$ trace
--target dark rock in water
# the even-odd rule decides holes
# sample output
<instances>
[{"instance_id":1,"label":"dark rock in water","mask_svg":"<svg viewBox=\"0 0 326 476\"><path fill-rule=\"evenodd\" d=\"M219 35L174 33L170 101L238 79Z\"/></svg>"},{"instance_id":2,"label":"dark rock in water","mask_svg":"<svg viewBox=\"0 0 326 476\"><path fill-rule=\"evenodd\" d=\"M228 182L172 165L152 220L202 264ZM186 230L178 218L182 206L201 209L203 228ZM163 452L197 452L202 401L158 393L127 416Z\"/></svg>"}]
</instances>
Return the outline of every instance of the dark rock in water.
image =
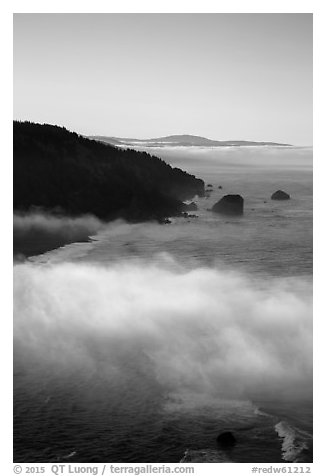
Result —
<instances>
[{"instance_id":1,"label":"dark rock in water","mask_svg":"<svg viewBox=\"0 0 326 476\"><path fill-rule=\"evenodd\" d=\"M220 446L227 447L234 446L236 443L236 439L232 433L233 432L228 431L226 432L224 432L219 435L218 435L216 440L218 445Z\"/></svg>"},{"instance_id":2,"label":"dark rock in water","mask_svg":"<svg viewBox=\"0 0 326 476\"><path fill-rule=\"evenodd\" d=\"M243 215L243 206L244 202L243 198L239 195L225 195L212 207L212 212L219 213L227 215Z\"/></svg>"},{"instance_id":3,"label":"dark rock in water","mask_svg":"<svg viewBox=\"0 0 326 476\"><path fill-rule=\"evenodd\" d=\"M208 188L212 188L213 187L212 184L208 184L207 186Z\"/></svg>"},{"instance_id":4,"label":"dark rock in water","mask_svg":"<svg viewBox=\"0 0 326 476\"><path fill-rule=\"evenodd\" d=\"M278 190L272 194L271 199L274 200L286 200L290 199L290 195L285 192L281 190Z\"/></svg>"},{"instance_id":5,"label":"dark rock in water","mask_svg":"<svg viewBox=\"0 0 326 476\"><path fill-rule=\"evenodd\" d=\"M223 188L220 184L218 187L218 189L222 189Z\"/></svg>"},{"instance_id":6,"label":"dark rock in water","mask_svg":"<svg viewBox=\"0 0 326 476\"><path fill-rule=\"evenodd\" d=\"M198 209L198 207L196 203L194 202L189 203L191 204L184 204L183 209L183 210L188 211L197 211Z\"/></svg>"}]
</instances>

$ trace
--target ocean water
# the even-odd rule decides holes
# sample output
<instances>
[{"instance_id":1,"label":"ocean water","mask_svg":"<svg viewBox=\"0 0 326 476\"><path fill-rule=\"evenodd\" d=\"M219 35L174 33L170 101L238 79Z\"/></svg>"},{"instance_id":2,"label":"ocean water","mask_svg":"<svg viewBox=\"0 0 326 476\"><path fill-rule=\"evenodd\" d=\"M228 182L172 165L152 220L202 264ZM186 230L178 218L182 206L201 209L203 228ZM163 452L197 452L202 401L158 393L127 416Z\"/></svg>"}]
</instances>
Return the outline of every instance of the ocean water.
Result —
<instances>
[{"instance_id":1,"label":"ocean water","mask_svg":"<svg viewBox=\"0 0 326 476\"><path fill-rule=\"evenodd\" d=\"M225 460L239 462L312 462L312 150L308 148L240 148L212 149L188 148L156 149L149 151L203 179L214 188L208 197L195 198L198 208L194 218L172 218L168 225L112 223L102 225L88 243L74 243L15 264L14 273L14 462L107 462L179 462L186 452L217 451L216 436L223 431L233 431L238 444L223 453ZM208 209L226 193L240 193L246 201L243 217L224 217L215 215ZM286 190L292 197L288 202L270 201L270 195L278 189Z\"/></svg>"}]
</instances>

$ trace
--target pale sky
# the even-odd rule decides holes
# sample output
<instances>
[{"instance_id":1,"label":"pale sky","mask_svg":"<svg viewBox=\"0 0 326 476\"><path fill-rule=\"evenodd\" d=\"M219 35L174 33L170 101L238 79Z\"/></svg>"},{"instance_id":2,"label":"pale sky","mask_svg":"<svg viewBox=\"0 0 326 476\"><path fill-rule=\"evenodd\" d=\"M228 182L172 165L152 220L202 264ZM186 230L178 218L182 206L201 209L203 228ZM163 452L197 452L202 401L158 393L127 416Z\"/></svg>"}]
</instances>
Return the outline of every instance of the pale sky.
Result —
<instances>
[{"instance_id":1,"label":"pale sky","mask_svg":"<svg viewBox=\"0 0 326 476\"><path fill-rule=\"evenodd\" d=\"M312 145L312 14L14 14L14 119L61 125L82 134L140 138L148 138L174 134L195 134L218 140L248 140L284 142L299 145Z\"/></svg>"}]
</instances>

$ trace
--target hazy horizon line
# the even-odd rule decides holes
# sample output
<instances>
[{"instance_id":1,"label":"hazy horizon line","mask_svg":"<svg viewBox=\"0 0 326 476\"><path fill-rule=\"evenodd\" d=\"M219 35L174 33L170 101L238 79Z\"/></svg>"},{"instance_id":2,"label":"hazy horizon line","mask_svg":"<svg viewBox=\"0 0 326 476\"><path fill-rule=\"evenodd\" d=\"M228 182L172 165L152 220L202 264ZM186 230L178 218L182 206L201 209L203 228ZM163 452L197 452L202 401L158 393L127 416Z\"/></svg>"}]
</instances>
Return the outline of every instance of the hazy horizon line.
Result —
<instances>
[{"instance_id":1,"label":"hazy horizon line","mask_svg":"<svg viewBox=\"0 0 326 476\"><path fill-rule=\"evenodd\" d=\"M52 123L48 122L38 122L34 120L26 119L21 119L13 118L13 121L22 122L28 122L41 125L47 125L65 128L67 130L70 132L74 132L82 136L87 138L94 137L105 137L115 139L122 139L144 141L148 141L163 138L175 136L186 136L200 138L218 142L230 142L234 141L243 142L254 142L258 143L271 142L277 144L299 148L309 147L313 148L313 144L300 145L289 143L279 142L276 140L267 139L269 140L243 139L244 138L236 139L214 139L207 137L203 135L186 133L181 134L179 133L172 133L151 137L143 138L112 135L107 133L101 133L89 134L80 132L67 126L63 124Z\"/></svg>"}]
</instances>

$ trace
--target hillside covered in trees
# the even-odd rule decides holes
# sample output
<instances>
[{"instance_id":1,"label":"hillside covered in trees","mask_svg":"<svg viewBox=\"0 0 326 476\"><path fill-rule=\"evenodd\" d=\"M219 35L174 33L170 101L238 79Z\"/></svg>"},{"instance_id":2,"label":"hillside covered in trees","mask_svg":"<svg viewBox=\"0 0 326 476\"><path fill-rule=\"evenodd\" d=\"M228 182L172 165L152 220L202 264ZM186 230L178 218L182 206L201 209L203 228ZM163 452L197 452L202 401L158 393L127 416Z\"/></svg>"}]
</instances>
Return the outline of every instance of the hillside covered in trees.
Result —
<instances>
[{"instance_id":1,"label":"hillside covered in trees","mask_svg":"<svg viewBox=\"0 0 326 476\"><path fill-rule=\"evenodd\" d=\"M160 219L166 216L177 215L184 209L182 201L204 193L204 182L177 168L173 168L162 160L147 153L129 149L125 150L91 140L57 126L14 121L13 145L14 157L13 171L14 185L14 211L25 212L37 208L54 213L63 213L71 215L92 214L102 219L108 220L123 218L132 221L138 221L152 219Z\"/></svg>"}]
</instances>

